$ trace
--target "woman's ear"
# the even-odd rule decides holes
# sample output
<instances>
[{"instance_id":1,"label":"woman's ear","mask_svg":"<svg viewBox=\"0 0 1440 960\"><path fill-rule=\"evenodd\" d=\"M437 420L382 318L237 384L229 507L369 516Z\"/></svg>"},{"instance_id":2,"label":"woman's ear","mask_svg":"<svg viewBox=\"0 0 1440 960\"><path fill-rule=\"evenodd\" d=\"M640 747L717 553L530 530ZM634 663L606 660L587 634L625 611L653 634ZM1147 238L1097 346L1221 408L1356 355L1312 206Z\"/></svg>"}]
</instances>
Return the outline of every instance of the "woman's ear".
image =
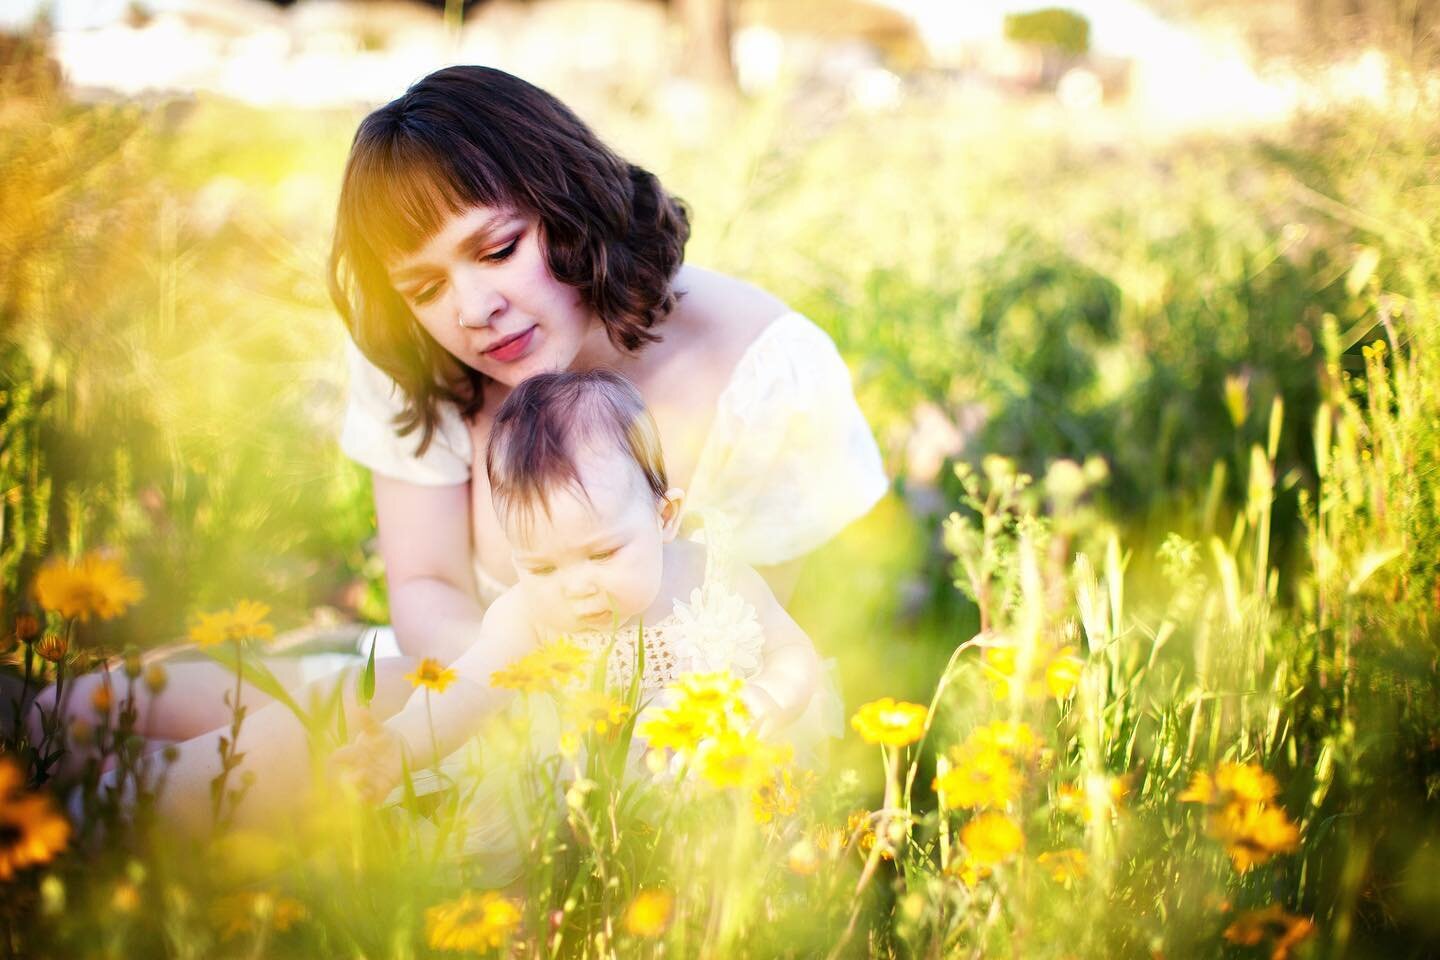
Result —
<instances>
[{"instance_id":1,"label":"woman's ear","mask_svg":"<svg viewBox=\"0 0 1440 960\"><path fill-rule=\"evenodd\" d=\"M672 542L678 534L683 511L685 496L684 491L678 488L671 488L665 492L661 503L659 516L663 541L667 543Z\"/></svg>"}]
</instances>

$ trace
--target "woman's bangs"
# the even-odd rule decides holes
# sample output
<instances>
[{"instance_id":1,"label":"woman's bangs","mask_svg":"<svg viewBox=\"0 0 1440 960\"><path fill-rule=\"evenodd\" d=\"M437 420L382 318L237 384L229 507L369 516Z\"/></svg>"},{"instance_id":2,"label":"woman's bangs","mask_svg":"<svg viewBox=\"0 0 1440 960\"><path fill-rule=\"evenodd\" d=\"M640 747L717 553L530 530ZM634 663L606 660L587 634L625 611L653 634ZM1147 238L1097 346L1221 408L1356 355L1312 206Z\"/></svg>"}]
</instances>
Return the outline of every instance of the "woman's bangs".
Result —
<instances>
[{"instance_id":1,"label":"woman's bangs","mask_svg":"<svg viewBox=\"0 0 1440 960\"><path fill-rule=\"evenodd\" d=\"M375 150L366 164L358 165L348 186L347 206L355 237L364 237L380 261L390 261L412 253L437 233L448 218L478 204L486 203L473 178L465 178L446 161L410 144L394 142L388 151Z\"/></svg>"}]
</instances>

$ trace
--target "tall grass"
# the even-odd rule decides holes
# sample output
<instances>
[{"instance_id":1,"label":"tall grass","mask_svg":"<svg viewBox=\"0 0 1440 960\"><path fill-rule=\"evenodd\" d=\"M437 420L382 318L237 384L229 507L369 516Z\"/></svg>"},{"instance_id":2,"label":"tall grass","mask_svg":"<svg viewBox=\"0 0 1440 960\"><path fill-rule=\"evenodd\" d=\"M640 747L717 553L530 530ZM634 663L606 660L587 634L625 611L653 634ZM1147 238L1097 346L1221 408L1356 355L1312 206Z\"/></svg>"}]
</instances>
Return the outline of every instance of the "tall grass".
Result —
<instances>
[{"instance_id":1,"label":"tall grass","mask_svg":"<svg viewBox=\"0 0 1440 960\"><path fill-rule=\"evenodd\" d=\"M754 278L821 322L845 351L902 491L812 562L794 608L823 650L839 655L851 704L893 695L916 704L892 730L869 712L813 781L754 745L745 777L684 776L629 756L635 727L585 733L583 753L541 749L508 717L482 744L512 743L523 872L511 883L456 847L469 822L465 787L375 810L327 786L266 833L218 830L196 855L145 802L164 778L164 756L140 757L124 695L147 676L120 668L105 722L54 736L98 746L137 779L136 811L81 777L78 797L91 813L64 844L4 880L5 951L16 956L423 956L441 952L444 906L488 888L489 932L523 956L882 956L1425 956L1436 944L1437 632L1440 609L1440 438L1433 116L1327 115L1256 142L1210 138L1160 147L1086 137L1046 110L933 97L877 118L772 101L743 107L723 145L685 143L661 115L600 116L598 124L688 200L697 214L692 259ZM165 108L73 104L34 84L7 96L0 118L0 474L6 674L41 680L92 669L98 656L179 636L190 615L249 595L273 603L281 627L330 602L381 619L366 483L328 442L340 405L338 329L320 280L331 193L353 116L261 114L212 101ZM45 560L114 546L147 592L122 618L90 623L40 603L32 589ZM904 455L919 403L977 424L937 477L907 475ZM0 791L6 815L55 787L44 746L14 734L4 742L27 776ZM322 783L333 728L320 723L310 759ZM55 664L39 652L47 634L73 639Z\"/></svg>"}]
</instances>

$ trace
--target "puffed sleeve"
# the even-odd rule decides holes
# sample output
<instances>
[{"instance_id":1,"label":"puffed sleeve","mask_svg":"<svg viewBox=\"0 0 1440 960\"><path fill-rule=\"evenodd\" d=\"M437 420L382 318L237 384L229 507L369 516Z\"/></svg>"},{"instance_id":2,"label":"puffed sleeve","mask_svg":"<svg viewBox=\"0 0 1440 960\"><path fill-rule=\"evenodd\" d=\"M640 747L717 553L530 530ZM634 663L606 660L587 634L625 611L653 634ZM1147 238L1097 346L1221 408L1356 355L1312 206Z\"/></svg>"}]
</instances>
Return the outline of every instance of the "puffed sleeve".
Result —
<instances>
[{"instance_id":1,"label":"puffed sleeve","mask_svg":"<svg viewBox=\"0 0 1440 960\"><path fill-rule=\"evenodd\" d=\"M801 314L790 314L771 323L744 354L719 399L711 431L692 480L689 504L701 517L713 511L726 517L734 554L754 566L776 565L814 550L864 514L883 496L889 487L875 439L855 399L849 370L829 336Z\"/></svg>"},{"instance_id":2,"label":"puffed sleeve","mask_svg":"<svg viewBox=\"0 0 1440 960\"><path fill-rule=\"evenodd\" d=\"M402 437L396 434L395 417L403 409L403 395L395 381L369 361L352 342L347 344L349 375L349 396L340 438L341 449L347 456L376 473L417 484L433 486L452 485L467 482L470 478L472 443L469 431L455 408L447 404L441 406L439 422L430 444L422 456L415 455L419 431Z\"/></svg>"}]
</instances>

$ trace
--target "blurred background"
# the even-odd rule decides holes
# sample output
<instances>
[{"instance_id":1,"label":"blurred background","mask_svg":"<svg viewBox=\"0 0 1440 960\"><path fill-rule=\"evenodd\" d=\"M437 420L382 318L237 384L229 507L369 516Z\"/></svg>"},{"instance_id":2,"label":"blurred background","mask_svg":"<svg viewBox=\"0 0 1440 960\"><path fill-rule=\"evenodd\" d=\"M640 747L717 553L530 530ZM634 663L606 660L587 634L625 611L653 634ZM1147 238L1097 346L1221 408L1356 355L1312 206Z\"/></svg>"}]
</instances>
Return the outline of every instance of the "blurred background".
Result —
<instances>
[{"instance_id":1,"label":"blurred background","mask_svg":"<svg viewBox=\"0 0 1440 960\"><path fill-rule=\"evenodd\" d=\"M10 0L0 13L0 368L3 605L12 614L30 603L22 588L46 554L113 546L148 587L137 615L107 626L117 644L152 645L182 635L188 614L250 596L272 603L281 626L386 620L366 474L340 457L333 440L343 407L342 329L325 295L324 266L343 156L360 117L430 70L453 61L495 64L552 90L693 208L690 260L769 288L818 321L841 345L896 482L894 496L811 565L795 605L821 646L845 660L848 700L928 688L947 655L979 622L940 543L940 524L960 499L952 466L1003 453L1040 477L1055 459L1103 462L1106 480L1091 497L1099 514L1141 542L1171 528L1197 533L1245 497L1245 469L1212 470L1263 438L1272 398L1286 400L1274 547L1280 563L1303 547L1295 492L1310 476L1310 434L1321 383L1321 327L1331 317L1357 370L1360 343L1379 329L1381 290L1421 289L1433 265L1434 3L1384 0L1075 0L1054 6L1004 0L564 0L423 3L394 0Z\"/></svg>"}]
</instances>

